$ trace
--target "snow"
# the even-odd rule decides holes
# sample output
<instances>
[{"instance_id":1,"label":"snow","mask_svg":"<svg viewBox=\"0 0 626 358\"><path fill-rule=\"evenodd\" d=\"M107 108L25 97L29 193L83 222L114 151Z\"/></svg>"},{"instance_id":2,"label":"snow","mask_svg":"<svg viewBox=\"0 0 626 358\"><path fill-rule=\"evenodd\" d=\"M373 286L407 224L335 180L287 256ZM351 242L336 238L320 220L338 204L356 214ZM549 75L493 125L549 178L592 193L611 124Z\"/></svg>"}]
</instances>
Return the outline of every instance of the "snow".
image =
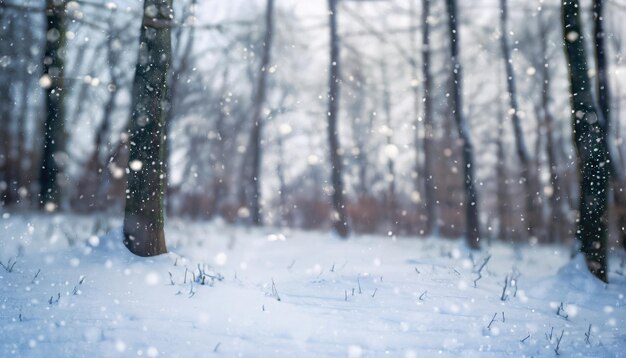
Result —
<instances>
[{"instance_id":1,"label":"snow","mask_svg":"<svg viewBox=\"0 0 626 358\"><path fill-rule=\"evenodd\" d=\"M0 357L135 356L160 357L251 356L427 357L432 356L554 356L557 343L559 355L613 357L626 355L624 253L611 257L610 285L603 285L589 274L581 257L570 260L571 249L560 246L515 245L496 243L474 254L459 240L400 238L392 236L356 236L344 242L324 232L305 232L272 228L249 229L212 222L167 221L166 236L171 253L150 259L132 256L121 244L120 218L7 213L0 220L0 261L18 260L11 272L0 268ZM474 288L478 268L491 255ZM200 280L199 267L204 274L204 286ZM502 300L505 277L509 280ZM198 282L189 283L194 274Z\"/></svg>"}]
</instances>

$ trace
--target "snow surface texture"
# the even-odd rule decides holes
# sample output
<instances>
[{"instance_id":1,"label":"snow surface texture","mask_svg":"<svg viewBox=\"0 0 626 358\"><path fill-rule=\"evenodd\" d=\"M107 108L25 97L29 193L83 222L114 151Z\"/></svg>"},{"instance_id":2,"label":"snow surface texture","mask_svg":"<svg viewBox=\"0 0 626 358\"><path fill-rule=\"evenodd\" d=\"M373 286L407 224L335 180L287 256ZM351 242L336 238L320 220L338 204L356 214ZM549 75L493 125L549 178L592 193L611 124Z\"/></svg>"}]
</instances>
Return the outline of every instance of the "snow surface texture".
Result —
<instances>
[{"instance_id":1,"label":"snow surface texture","mask_svg":"<svg viewBox=\"0 0 626 358\"><path fill-rule=\"evenodd\" d=\"M8 269L0 267L0 357L118 357L299 356L366 356L420 357L443 356L576 356L613 357L626 356L626 282L623 253L611 258L610 286L604 285L588 274L580 257L570 261L570 250L564 247L494 245L472 255L460 241L359 236L341 242L329 234L281 230L233 228L216 222L205 224L170 220L165 232L171 254L149 259L134 257L121 244L120 220L71 216L5 215L0 220L0 260Z\"/></svg>"}]
</instances>

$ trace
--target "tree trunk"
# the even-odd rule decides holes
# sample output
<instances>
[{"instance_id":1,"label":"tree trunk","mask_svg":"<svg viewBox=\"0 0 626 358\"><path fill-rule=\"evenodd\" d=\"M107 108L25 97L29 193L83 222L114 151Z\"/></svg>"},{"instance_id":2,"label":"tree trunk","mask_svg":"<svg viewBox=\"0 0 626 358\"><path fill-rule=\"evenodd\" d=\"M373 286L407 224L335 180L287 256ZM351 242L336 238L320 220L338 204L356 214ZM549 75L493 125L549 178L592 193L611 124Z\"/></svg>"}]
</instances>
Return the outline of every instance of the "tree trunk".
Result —
<instances>
[{"instance_id":1,"label":"tree trunk","mask_svg":"<svg viewBox=\"0 0 626 358\"><path fill-rule=\"evenodd\" d=\"M250 201L251 220L254 225L262 225L261 207L260 203L261 197L260 177L261 171L262 149L261 143L262 139L263 115L262 110L265 102L267 82L267 74L269 70L271 55L271 50L273 35L273 14L274 0L267 0L265 19L265 32L263 45L263 51L260 64L258 81L253 102L252 113L253 125L251 135L251 146L252 164L250 182L250 186L252 191Z\"/></svg>"},{"instance_id":2,"label":"tree trunk","mask_svg":"<svg viewBox=\"0 0 626 358\"><path fill-rule=\"evenodd\" d=\"M388 183L387 194L387 209L388 219L390 226L390 230L396 226L397 222L397 207L395 198L396 194L395 164L393 155L387 152L393 144L392 137L393 137L392 120L392 111L391 96L389 88L389 80L386 61L385 63L384 59L381 65L383 88L382 98L383 100L383 108L385 115L385 122L389 132L385 133L387 149L385 153L387 157L387 178Z\"/></svg>"},{"instance_id":3,"label":"tree trunk","mask_svg":"<svg viewBox=\"0 0 626 358\"><path fill-rule=\"evenodd\" d=\"M169 69L171 61L171 43L170 30L173 18L172 9L172 0L144 0L144 15L140 35L140 47L133 85L132 100L132 114L130 126L130 141L129 168L124 227L125 244L130 251L139 256L153 256L167 252L163 231L164 217L163 209L164 181L164 154L165 118L168 105L167 86Z\"/></svg>"},{"instance_id":4,"label":"tree trunk","mask_svg":"<svg viewBox=\"0 0 626 358\"><path fill-rule=\"evenodd\" d=\"M463 114L462 93L462 69L458 44L459 40L459 35L457 23L457 5L456 0L446 0L446 4L449 20L450 53L452 62L452 77L453 83L452 88L451 99L453 103L453 113L457 127L458 133L463 145L462 151L463 161L464 178L466 229L466 239L469 247L477 250L480 246L480 231L478 195L475 186L475 170L473 152L473 147L470 130L467 122Z\"/></svg>"},{"instance_id":5,"label":"tree trunk","mask_svg":"<svg viewBox=\"0 0 626 358\"><path fill-rule=\"evenodd\" d=\"M626 224L626 208L622 207L625 203L624 193L620 193L620 181L624 181L622 170L622 162L619 154L619 150L613 143L612 129L613 125L611 109L611 99L610 82L608 76L609 70L607 56L605 51L604 10L604 0L594 0L593 5L595 58L597 79L596 83L598 103L599 110L602 112L604 118L606 139L609 150L612 174L611 184L613 185L613 204L619 210L615 210L615 216L617 220L617 230L622 236L623 242L626 243L626 232L622 229Z\"/></svg>"},{"instance_id":6,"label":"tree trunk","mask_svg":"<svg viewBox=\"0 0 626 358\"><path fill-rule=\"evenodd\" d=\"M577 231L576 235L581 244L581 251L585 254L589 270L602 281L607 282L607 238L608 234L607 215L609 166L607 161L609 157L604 128L602 113L596 108L588 74L587 61L580 14L580 6L578 0L567 0L562 3L563 36L565 45L566 58L569 66L569 75L572 112L572 122L577 153L580 178L580 204Z\"/></svg>"},{"instance_id":7,"label":"tree trunk","mask_svg":"<svg viewBox=\"0 0 626 358\"><path fill-rule=\"evenodd\" d=\"M65 22L66 12L65 6L66 2L62 1L46 0L46 42L43 63L43 74L41 83L45 89L46 117L44 127L44 140L42 160L40 167L39 183L40 187L40 205L47 210L54 210L59 206L61 197L61 188L60 181L66 156L65 152L66 140L64 106L64 65L66 34L66 26Z\"/></svg>"},{"instance_id":8,"label":"tree trunk","mask_svg":"<svg viewBox=\"0 0 626 358\"><path fill-rule=\"evenodd\" d=\"M540 42L541 58L543 62L540 73L542 86L541 101L541 110L543 117L542 121L546 130L546 148L550 177L551 192L549 196L550 218L548 221L548 242L559 243L564 242L567 237L569 224L567 217L564 211L564 207L567 203L564 197L564 193L558 165L557 141L555 139L555 120L550 110L551 92L551 86L550 68L547 63L548 49L548 41L543 23L540 23Z\"/></svg>"},{"instance_id":9,"label":"tree trunk","mask_svg":"<svg viewBox=\"0 0 626 358\"><path fill-rule=\"evenodd\" d=\"M337 124L339 116L340 86L341 81L340 66L340 47L337 29L337 4L338 0L328 0L329 10L330 34L330 50L328 106L328 131L331 167L331 182L333 190L332 197L332 203L334 211L331 219L336 233L342 238L347 238L349 234L349 227L345 204L344 192L343 173L343 164L340 149Z\"/></svg>"},{"instance_id":10,"label":"tree trunk","mask_svg":"<svg viewBox=\"0 0 626 358\"><path fill-rule=\"evenodd\" d=\"M534 192L531 177L531 159L528 151L520 121L515 81L515 76L508 39L507 24L508 13L507 0L500 0L501 49L505 66L507 89L509 99L510 113L513 126L516 144L516 152L521 165L520 176L520 181L524 184L525 212L525 216L522 220L527 231L530 236L535 236L536 232L535 227L537 223L536 216L537 209L535 207L533 200Z\"/></svg>"},{"instance_id":11,"label":"tree trunk","mask_svg":"<svg viewBox=\"0 0 626 358\"><path fill-rule=\"evenodd\" d=\"M422 143L423 144L424 158L423 174L424 182L424 202L427 218L425 231L425 235L438 234L438 209L436 203L433 174L433 159L434 154L433 145L434 139L432 93L433 82L431 74L430 23L429 24L430 8L430 0L422 0L422 49L423 105L423 114L424 136Z\"/></svg>"},{"instance_id":12,"label":"tree trunk","mask_svg":"<svg viewBox=\"0 0 626 358\"><path fill-rule=\"evenodd\" d=\"M502 102L498 97L498 126L496 140L496 156L497 160L496 165L496 181L497 205L498 227L498 239L506 242L510 235L508 231L509 205L510 199L508 194L507 181L506 158L506 154L503 141L504 131L504 116ZM498 81L499 85L502 82Z\"/></svg>"}]
</instances>

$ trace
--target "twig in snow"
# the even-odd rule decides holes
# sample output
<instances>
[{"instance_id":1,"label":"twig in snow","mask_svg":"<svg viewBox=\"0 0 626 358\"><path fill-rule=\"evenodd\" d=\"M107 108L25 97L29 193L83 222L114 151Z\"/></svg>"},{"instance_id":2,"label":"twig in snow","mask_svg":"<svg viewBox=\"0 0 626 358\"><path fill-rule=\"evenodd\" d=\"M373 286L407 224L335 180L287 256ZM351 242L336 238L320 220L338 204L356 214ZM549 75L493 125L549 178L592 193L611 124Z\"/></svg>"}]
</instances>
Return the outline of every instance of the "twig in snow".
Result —
<instances>
[{"instance_id":1,"label":"twig in snow","mask_svg":"<svg viewBox=\"0 0 626 358\"><path fill-rule=\"evenodd\" d=\"M554 327L551 327L551 330L549 336L546 332L546 338L551 344L552 340Z\"/></svg>"},{"instance_id":2,"label":"twig in snow","mask_svg":"<svg viewBox=\"0 0 626 358\"><path fill-rule=\"evenodd\" d=\"M188 270L189 269L185 268L184 277L184 284L186 284L186 279Z\"/></svg>"},{"instance_id":3,"label":"twig in snow","mask_svg":"<svg viewBox=\"0 0 626 358\"><path fill-rule=\"evenodd\" d=\"M190 290L188 294L188 298L194 297L195 293L193 285L194 280L193 280L191 281L190 282Z\"/></svg>"},{"instance_id":4,"label":"twig in snow","mask_svg":"<svg viewBox=\"0 0 626 358\"><path fill-rule=\"evenodd\" d=\"M376 293L377 293L377 289L376 287L371 297L374 298Z\"/></svg>"},{"instance_id":5,"label":"twig in snow","mask_svg":"<svg viewBox=\"0 0 626 358\"><path fill-rule=\"evenodd\" d=\"M81 277L79 281L79 285L82 285L86 277L87 276L81 276Z\"/></svg>"},{"instance_id":6,"label":"twig in snow","mask_svg":"<svg viewBox=\"0 0 626 358\"><path fill-rule=\"evenodd\" d=\"M564 331L563 329L561 334L557 339L557 344L554 350L556 354L556 355L560 355L559 352L560 343L563 337Z\"/></svg>"},{"instance_id":7,"label":"twig in snow","mask_svg":"<svg viewBox=\"0 0 626 358\"><path fill-rule=\"evenodd\" d=\"M418 269L417 267L413 268L415 269L416 273L420 274L421 273Z\"/></svg>"},{"instance_id":8,"label":"twig in snow","mask_svg":"<svg viewBox=\"0 0 626 358\"><path fill-rule=\"evenodd\" d=\"M172 274L170 274L172 273L168 271L170 282L170 283L172 286L175 285Z\"/></svg>"},{"instance_id":9,"label":"twig in snow","mask_svg":"<svg viewBox=\"0 0 626 358\"><path fill-rule=\"evenodd\" d=\"M17 260L14 261L13 258L10 258L5 266L0 260L0 266L1 266L9 273L11 273L13 270L17 262Z\"/></svg>"},{"instance_id":10,"label":"twig in snow","mask_svg":"<svg viewBox=\"0 0 626 358\"><path fill-rule=\"evenodd\" d=\"M54 296L51 296L48 302L49 302L50 305L57 303L60 301L60 291L57 295L57 297L55 301Z\"/></svg>"},{"instance_id":11,"label":"twig in snow","mask_svg":"<svg viewBox=\"0 0 626 358\"><path fill-rule=\"evenodd\" d=\"M345 301L347 302L348 299L347 290L344 291L345 295Z\"/></svg>"},{"instance_id":12,"label":"twig in snow","mask_svg":"<svg viewBox=\"0 0 626 358\"><path fill-rule=\"evenodd\" d=\"M330 267L330 272L335 272L335 263L333 263L331 269Z\"/></svg>"},{"instance_id":13,"label":"twig in snow","mask_svg":"<svg viewBox=\"0 0 626 358\"><path fill-rule=\"evenodd\" d=\"M529 334L524 338L520 341L520 342L524 343L530 336L530 334Z\"/></svg>"},{"instance_id":14,"label":"twig in snow","mask_svg":"<svg viewBox=\"0 0 626 358\"><path fill-rule=\"evenodd\" d=\"M295 258L291 263L291 264L287 266L287 269L290 270L292 269L296 262Z\"/></svg>"},{"instance_id":15,"label":"twig in snow","mask_svg":"<svg viewBox=\"0 0 626 358\"><path fill-rule=\"evenodd\" d=\"M504 324L505 320L505 315L503 311L502 313L502 321Z\"/></svg>"},{"instance_id":16,"label":"twig in snow","mask_svg":"<svg viewBox=\"0 0 626 358\"><path fill-rule=\"evenodd\" d=\"M419 296L419 300L422 301L423 301L425 296L427 293L427 291L425 291Z\"/></svg>"},{"instance_id":17,"label":"twig in snow","mask_svg":"<svg viewBox=\"0 0 626 358\"><path fill-rule=\"evenodd\" d=\"M474 287L477 287L477 283L482 277L482 271L489 261L491 257L491 255L487 256L479 268L477 272L478 276L474 281Z\"/></svg>"},{"instance_id":18,"label":"twig in snow","mask_svg":"<svg viewBox=\"0 0 626 358\"><path fill-rule=\"evenodd\" d=\"M214 348L213 351L215 353L217 353L219 346L220 348L221 342L218 342Z\"/></svg>"},{"instance_id":19,"label":"twig in snow","mask_svg":"<svg viewBox=\"0 0 626 358\"><path fill-rule=\"evenodd\" d=\"M496 318L497 314L497 311L492 318L488 326L487 325L487 329L490 329L491 324L492 325Z\"/></svg>"},{"instance_id":20,"label":"twig in snow","mask_svg":"<svg viewBox=\"0 0 626 358\"><path fill-rule=\"evenodd\" d=\"M355 289L353 288L352 288L352 295L353 297L355 293Z\"/></svg>"},{"instance_id":21,"label":"twig in snow","mask_svg":"<svg viewBox=\"0 0 626 358\"><path fill-rule=\"evenodd\" d=\"M37 278L41 271L41 269L38 269L38 270L31 281L32 284L34 284L36 279L37 279Z\"/></svg>"},{"instance_id":22,"label":"twig in snow","mask_svg":"<svg viewBox=\"0 0 626 358\"><path fill-rule=\"evenodd\" d=\"M585 340L586 344L590 344L590 339L591 329L592 325L590 323L589 326L588 330L585 334Z\"/></svg>"},{"instance_id":23,"label":"twig in snow","mask_svg":"<svg viewBox=\"0 0 626 358\"><path fill-rule=\"evenodd\" d=\"M567 320L568 320L568 314L565 313L565 308L564 310L563 302L561 302L559 308L558 306L556 314L561 317L562 317Z\"/></svg>"},{"instance_id":24,"label":"twig in snow","mask_svg":"<svg viewBox=\"0 0 626 358\"><path fill-rule=\"evenodd\" d=\"M281 301L281 299L279 295L275 284L273 278L272 280L272 295L277 301Z\"/></svg>"},{"instance_id":25,"label":"twig in snow","mask_svg":"<svg viewBox=\"0 0 626 358\"><path fill-rule=\"evenodd\" d=\"M504 281L504 285L501 296L501 301L506 301L508 297L507 293L506 295L506 290L508 286L508 275L506 275Z\"/></svg>"},{"instance_id":26,"label":"twig in snow","mask_svg":"<svg viewBox=\"0 0 626 358\"><path fill-rule=\"evenodd\" d=\"M360 280L358 276L357 277L358 288L359 294L362 294L362 288L361 290Z\"/></svg>"}]
</instances>

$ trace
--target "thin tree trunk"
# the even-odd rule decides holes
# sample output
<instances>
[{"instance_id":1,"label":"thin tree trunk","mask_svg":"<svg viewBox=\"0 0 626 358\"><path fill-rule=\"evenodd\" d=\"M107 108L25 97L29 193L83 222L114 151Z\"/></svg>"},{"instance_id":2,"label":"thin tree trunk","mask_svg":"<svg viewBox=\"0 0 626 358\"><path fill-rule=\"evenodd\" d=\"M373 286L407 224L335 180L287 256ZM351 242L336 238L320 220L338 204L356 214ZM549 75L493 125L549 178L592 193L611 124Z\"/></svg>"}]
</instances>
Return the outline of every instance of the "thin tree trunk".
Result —
<instances>
[{"instance_id":1,"label":"thin tree trunk","mask_svg":"<svg viewBox=\"0 0 626 358\"><path fill-rule=\"evenodd\" d=\"M453 81L451 99L453 102L453 113L457 127L458 133L463 145L462 152L463 160L465 200L466 228L466 239L469 247L473 249L479 249L481 235L480 231L478 194L475 185L475 169L472 143L470 129L466 120L463 114L462 91L462 68L460 60L458 27L457 6L456 0L446 0L446 4L449 20L450 53L452 62L452 79Z\"/></svg>"},{"instance_id":2,"label":"thin tree trunk","mask_svg":"<svg viewBox=\"0 0 626 358\"><path fill-rule=\"evenodd\" d=\"M43 63L43 72L42 83L45 88L46 117L44 127L44 140L42 160L40 167L39 183L40 187L40 205L47 210L54 210L59 206L61 198L61 188L60 181L63 174L66 142L65 124L64 99L65 90L64 85L64 64L66 33L66 26L65 22L66 12L65 6L66 2L62 1L46 0L46 42Z\"/></svg>"},{"instance_id":3,"label":"thin tree trunk","mask_svg":"<svg viewBox=\"0 0 626 358\"><path fill-rule=\"evenodd\" d=\"M263 115L262 110L265 102L267 82L267 74L269 70L271 55L271 49L273 37L273 28L274 0L267 0L265 19L265 31L261 61L259 71L259 76L252 108L252 113L253 125L251 135L251 146L252 164L250 182L250 186L252 191L250 201L251 217L253 225L262 225L260 176L261 172L262 148L261 144L262 140Z\"/></svg>"},{"instance_id":4,"label":"thin tree trunk","mask_svg":"<svg viewBox=\"0 0 626 358\"><path fill-rule=\"evenodd\" d=\"M278 154L277 173L279 184L279 214L280 226L285 226L289 225L291 220L289 220L288 216L289 210L287 207L287 188L285 176L284 163L284 155L283 134L279 133L277 140Z\"/></svg>"},{"instance_id":5,"label":"thin tree trunk","mask_svg":"<svg viewBox=\"0 0 626 358\"><path fill-rule=\"evenodd\" d=\"M509 200L507 184L507 175L505 155L505 150L503 142L504 128L504 120L505 116L502 109L502 102L498 97L498 127L496 141L496 156L497 160L496 167L497 189L496 187L497 197L498 235L499 240L506 241L509 237L508 229L509 205L508 207Z\"/></svg>"},{"instance_id":6,"label":"thin tree trunk","mask_svg":"<svg viewBox=\"0 0 626 358\"><path fill-rule=\"evenodd\" d=\"M337 28L337 4L338 0L328 0L329 10L330 34L330 52L328 106L328 131L331 166L331 182L333 190L332 197L332 203L334 212L331 218L336 232L341 238L347 238L349 234L349 228L347 214L345 205L343 176L343 164L340 149L337 124L339 116L340 86L341 81L340 66L340 46Z\"/></svg>"},{"instance_id":7,"label":"thin tree trunk","mask_svg":"<svg viewBox=\"0 0 626 358\"><path fill-rule=\"evenodd\" d=\"M617 229L622 235L622 239L626 242L626 234L622 229L626 224L626 213L621 211L626 211L626 199L626 194L619 190L624 179L623 177L621 160L619 150L614 144L612 132L613 132L613 123L611 109L611 99L610 82L608 76L609 66L605 49L604 10L604 0L593 0L594 36L594 42L597 80L596 87L598 102L598 106L604 117L606 141L609 148L610 160L612 173L611 178L611 183L613 187L612 194L613 205L621 210L615 210Z\"/></svg>"},{"instance_id":8,"label":"thin tree trunk","mask_svg":"<svg viewBox=\"0 0 626 358\"><path fill-rule=\"evenodd\" d=\"M507 0L500 0L501 49L505 66L507 89L509 100L510 111L509 111L513 125L516 145L516 152L521 165L520 176L520 181L524 184L525 212L525 216L522 220L527 231L530 236L535 236L537 232L535 228L537 222L536 218L537 216L533 198L535 190L530 177L531 173L531 160L524 137L519 116L519 107L517 99L515 80L515 76L508 39L507 24L508 13Z\"/></svg>"},{"instance_id":9,"label":"thin tree trunk","mask_svg":"<svg viewBox=\"0 0 626 358\"><path fill-rule=\"evenodd\" d=\"M215 143L216 162L213 168L216 174L216 181L214 189L214 196L213 200L214 204L213 213L222 214L222 202L227 192L226 182L228 172L226 167L231 165L227 163L225 146L227 141L224 125L227 115L227 93L229 77L229 67L226 65L222 73L222 82L220 91L222 98L218 105L218 117L215 126L215 130L217 134Z\"/></svg>"},{"instance_id":10,"label":"thin tree trunk","mask_svg":"<svg viewBox=\"0 0 626 358\"><path fill-rule=\"evenodd\" d=\"M430 10L430 0L422 0L422 49L423 105L423 114L424 136L422 143L423 144L424 158L423 174L424 182L424 203L427 217L425 235L438 234L439 230L438 225L438 210L435 195L435 185L433 177L433 159L434 153L433 146L434 138L432 94L433 81L431 74L430 23L429 24Z\"/></svg>"},{"instance_id":11,"label":"thin tree trunk","mask_svg":"<svg viewBox=\"0 0 626 358\"><path fill-rule=\"evenodd\" d=\"M578 0L566 0L562 4L563 33L566 57L569 67L570 90L572 111L572 122L579 163L580 185L580 202L577 237L581 244L581 251L585 254L589 270L602 281L607 282L607 238L608 234L607 217L609 167L607 163L609 156L603 122L602 113L596 108L588 74L587 61L580 14L580 5Z\"/></svg>"},{"instance_id":12,"label":"thin tree trunk","mask_svg":"<svg viewBox=\"0 0 626 358\"><path fill-rule=\"evenodd\" d=\"M542 65L540 73L542 86L541 101L541 108L543 117L543 121L546 131L546 148L550 177L551 192L549 196L550 218L548 222L548 241L560 243L565 241L568 234L569 223L566 215L564 211L564 207L567 203L563 195L562 182L558 167L558 159L557 146L555 138L555 121L550 109L551 93L551 83L550 68L547 63L548 59L548 41L543 23L540 23L540 44Z\"/></svg>"},{"instance_id":13,"label":"thin tree trunk","mask_svg":"<svg viewBox=\"0 0 626 358\"><path fill-rule=\"evenodd\" d=\"M165 187L164 152L165 120L168 96L167 92L168 72L171 61L171 43L170 30L173 16L172 0L144 0L144 15L140 35L140 45L133 86L132 98L132 116L130 126L130 137L129 170L124 225L125 244L130 251L139 256L153 256L167 252L163 231L164 217L163 198Z\"/></svg>"},{"instance_id":14,"label":"thin tree trunk","mask_svg":"<svg viewBox=\"0 0 626 358\"><path fill-rule=\"evenodd\" d=\"M387 156L388 185L387 192L388 217L391 227L395 226L397 222L396 212L397 212L395 196L396 194L395 184L396 186L395 173L395 168L394 158L386 152ZM392 144L393 131L391 122L392 122L391 94L389 88L389 82L387 66L386 62L384 60L381 64L383 87L383 108L385 115L386 125L388 129L388 133L386 133L386 144L389 148Z\"/></svg>"}]
</instances>

